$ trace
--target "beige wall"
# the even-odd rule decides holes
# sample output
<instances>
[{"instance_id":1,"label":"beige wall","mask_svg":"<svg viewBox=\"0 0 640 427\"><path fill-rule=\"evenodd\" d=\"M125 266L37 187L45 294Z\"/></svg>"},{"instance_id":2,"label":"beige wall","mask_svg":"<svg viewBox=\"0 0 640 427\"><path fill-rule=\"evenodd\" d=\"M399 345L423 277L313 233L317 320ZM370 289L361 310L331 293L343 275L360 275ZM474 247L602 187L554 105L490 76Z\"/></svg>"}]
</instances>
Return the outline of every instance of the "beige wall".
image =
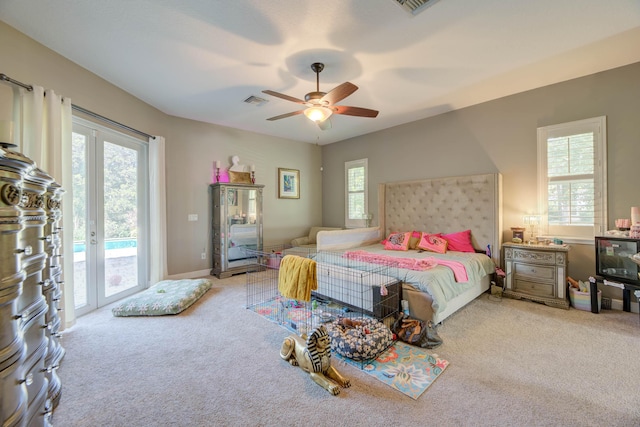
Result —
<instances>
[{"instance_id":1,"label":"beige wall","mask_svg":"<svg viewBox=\"0 0 640 427\"><path fill-rule=\"evenodd\" d=\"M165 137L173 143L167 143L168 216L170 225L167 233L170 250L169 273L175 273L196 271L209 267L209 261L201 261L200 255L204 248L209 252L208 186L211 182L214 162L219 159L224 168L231 164L231 156L237 154L241 164L256 166L256 183L265 185L263 193L264 245L287 243L293 238L308 234L309 224L322 224L322 210L320 206L322 186L320 171L321 159L319 146L296 142L203 123L170 117ZM300 169L300 199L278 199L277 174L278 167ZM187 215L198 214L199 222L187 222Z\"/></svg>"},{"instance_id":2,"label":"beige wall","mask_svg":"<svg viewBox=\"0 0 640 427\"><path fill-rule=\"evenodd\" d=\"M239 155L242 164L255 164L257 183L264 184L264 235L266 244L279 244L308 233L309 225L322 225L321 192L321 150L317 146L169 116L143 102L36 42L0 21L0 72L24 83L42 86L70 98L74 104L149 134L165 136L166 140L168 269L171 276L210 268L210 260L200 260L203 249L209 254L209 242L208 185L211 181L214 161L219 160L227 166L232 155ZM301 199L277 199L277 167L299 169L301 177ZM187 214L198 214L198 222L187 222Z\"/></svg>"},{"instance_id":3,"label":"beige wall","mask_svg":"<svg viewBox=\"0 0 640 427\"><path fill-rule=\"evenodd\" d=\"M640 68L640 62L628 66L510 96L371 134L332 144L323 147L323 217L326 226L339 225L344 222L344 161L369 158L369 211L376 213L378 183L426 178L500 172L503 176L504 239L511 239L510 226L521 224L523 213L536 213L536 127L606 115L608 128L608 209L609 227L613 228L614 218L630 218L630 206L640 206L640 193L637 188L640 178ZM595 251L592 245L573 245L569 256L571 276L584 280L595 273ZM603 294L621 299L621 292L607 287Z\"/></svg>"}]
</instances>

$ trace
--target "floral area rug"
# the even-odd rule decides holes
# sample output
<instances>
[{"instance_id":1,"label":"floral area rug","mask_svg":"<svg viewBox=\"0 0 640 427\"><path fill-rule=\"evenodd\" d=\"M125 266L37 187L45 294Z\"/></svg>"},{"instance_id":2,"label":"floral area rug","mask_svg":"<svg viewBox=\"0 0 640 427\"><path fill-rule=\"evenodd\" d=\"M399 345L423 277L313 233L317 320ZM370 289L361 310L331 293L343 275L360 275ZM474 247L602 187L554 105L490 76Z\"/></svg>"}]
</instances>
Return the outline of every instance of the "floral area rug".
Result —
<instances>
[{"instance_id":1,"label":"floral area rug","mask_svg":"<svg viewBox=\"0 0 640 427\"><path fill-rule=\"evenodd\" d=\"M397 341L384 352L374 359L369 361L355 361L333 352L332 356L335 361L341 361L354 366L415 400L439 377L449 364L447 360L439 358L436 354L430 354L427 350ZM332 305L323 305L313 310L310 303L300 302L280 297L275 298L247 308L291 331L300 334L309 332L318 325L339 317L342 310L340 306Z\"/></svg>"},{"instance_id":2,"label":"floral area rug","mask_svg":"<svg viewBox=\"0 0 640 427\"><path fill-rule=\"evenodd\" d=\"M436 354L429 354L427 350L398 341L374 360L364 364L336 355L341 360L360 368L365 372L415 400L439 377L449 364L447 360L439 358Z\"/></svg>"}]
</instances>

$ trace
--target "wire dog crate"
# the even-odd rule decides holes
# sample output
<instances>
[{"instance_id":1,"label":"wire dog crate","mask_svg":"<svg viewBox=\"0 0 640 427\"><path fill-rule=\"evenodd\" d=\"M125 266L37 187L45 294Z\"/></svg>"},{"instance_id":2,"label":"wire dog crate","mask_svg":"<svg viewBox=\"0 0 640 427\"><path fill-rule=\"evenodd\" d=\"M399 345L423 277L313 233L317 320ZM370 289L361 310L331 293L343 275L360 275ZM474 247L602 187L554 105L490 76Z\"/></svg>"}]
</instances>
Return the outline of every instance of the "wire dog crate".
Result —
<instances>
[{"instance_id":1,"label":"wire dog crate","mask_svg":"<svg viewBox=\"0 0 640 427\"><path fill-rule=\"evenodd\" d=\"M263 247L261 251L254 251L251 255L256 261L256 268L251 272L247 273L246 292L246 308L256 312L270 320L283 326L301 335L311 331L312 325L310 317L312 312L311 304L303 301L291 300L280 295L278 288L278 283L280 264L283 257L290 254L308 258L315 258L315 250L283 245Z\"/></svg>"},{"instance_id":2,"label":"wire dog crate","mask_svg":"<svg viewBox=\"0 0 640 427\"><path fill-rule=\"evenodd\" d=\"M347 318L357 324L364 323L371 324L370 319L376 319L389 329L399 311L401 295L401 284L397 277L397 268L389 265L373 265L346 259L340 253L308 251L302 248L272 247L262 251L256 258L260 265L253 271L247 273L247 301L246 308L255 312L299 335L308 334L320 325L325 324L328 329ZM279 293L278 286L281 259L287 255L295 255L313 259L316 263L317 289L312 291L311 301L307 302L286 298ZM371 360L387 348L383 347L377 353L362 361Z\"/></svg>"}]
</instances>

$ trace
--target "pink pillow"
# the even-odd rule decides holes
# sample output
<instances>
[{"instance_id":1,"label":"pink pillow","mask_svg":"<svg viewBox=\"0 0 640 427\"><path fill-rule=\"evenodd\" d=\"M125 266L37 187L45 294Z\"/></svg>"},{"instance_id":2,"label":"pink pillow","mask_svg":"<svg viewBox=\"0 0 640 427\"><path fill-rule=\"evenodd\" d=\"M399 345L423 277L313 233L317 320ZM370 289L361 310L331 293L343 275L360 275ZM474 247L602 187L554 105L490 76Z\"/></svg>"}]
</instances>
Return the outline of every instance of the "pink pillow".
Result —
<instances>
[{"instance_id":1,"label":"pink pillow","mask_svg":"<svg viewBox=\"0 0 640 427\"><path fill-rule=\"evenodd\" d=\"M448 244L448 241L438 235L434 234L422 233L421 238L416 248L439 253L446 253Z\"/></svg>"},{"instance_id":2,"label":"pink pillow","mask_svg":"<svg viewBox=\"0 0 640 427\"><path fill-rule=\"evenodd\" d=\"M469 252L475 252L475 249L472 244L471 239L471 230L466 230L460 232L440 235L448 242L448 250L452 251Z\"/></svg>"},{"instance_id":3,"label":"pink pillow","mask_svg":"<svg viewBox=\"0 0 640 427\"><path fill-rule=\"evenodd\" d=\"M384 243L384 248L387 250L392 250L407 251L411 236L411 232L404 232L402 233L391 233Z\"/></svg>"}]
</instances>

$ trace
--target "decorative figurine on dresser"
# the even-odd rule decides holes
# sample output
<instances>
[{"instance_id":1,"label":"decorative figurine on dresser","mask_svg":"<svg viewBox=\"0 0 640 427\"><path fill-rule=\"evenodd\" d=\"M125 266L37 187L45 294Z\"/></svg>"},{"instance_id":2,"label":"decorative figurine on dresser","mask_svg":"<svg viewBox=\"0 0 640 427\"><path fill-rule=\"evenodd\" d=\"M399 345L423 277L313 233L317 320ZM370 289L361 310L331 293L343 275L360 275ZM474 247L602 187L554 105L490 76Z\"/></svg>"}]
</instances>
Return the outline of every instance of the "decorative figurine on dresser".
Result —
<instances>
[{"instance_id":1,"label":"decorative figurine on dresser","mask_svg":"<svg viewBox=\"0 0 640 427\"><path fill-rule=\"evenodd\" d=\"M60 297L60 278L62 272L59 259L60 239L54 234L59 232L60 211L59 206L62 189L55 183L53 178L38 168L32 160L22 154L8 150L13 144L0 144L0 390L0 424L15 426L49 425L52 412L60 397L61 385L55 371L65 353L57 340L60 323L57 301Z\"/></svg>"},{"instance_id":2,"label":"decorative figurine on dresser","mask_svg":"<svg viewBox=\"0 0 640 427\"><path fill-rule=\"evenodd\" d=\"M504 270L506 274L504 295L512 298L529 300L546 304L550 306L568 309L569 305L567 290L567 274L569 245L561 245L529 244L503 243L503 250Z\"/></svg>"},{"instance_id":3,"label":"decorative figurine on dresser","mask_svg":"<svg viewBox=\"0 0 640 427\"><path fill-rule=\"evenodd\" d=\"M211 274L219 278L229 277L234 274L242 273L256 268L258 252L262 250L263 241L262 232L263 228L262 215L263 185L236 183L223 183L219 182L210 185L212 237L212 267Z\"/></svg>"}]
</instances>

